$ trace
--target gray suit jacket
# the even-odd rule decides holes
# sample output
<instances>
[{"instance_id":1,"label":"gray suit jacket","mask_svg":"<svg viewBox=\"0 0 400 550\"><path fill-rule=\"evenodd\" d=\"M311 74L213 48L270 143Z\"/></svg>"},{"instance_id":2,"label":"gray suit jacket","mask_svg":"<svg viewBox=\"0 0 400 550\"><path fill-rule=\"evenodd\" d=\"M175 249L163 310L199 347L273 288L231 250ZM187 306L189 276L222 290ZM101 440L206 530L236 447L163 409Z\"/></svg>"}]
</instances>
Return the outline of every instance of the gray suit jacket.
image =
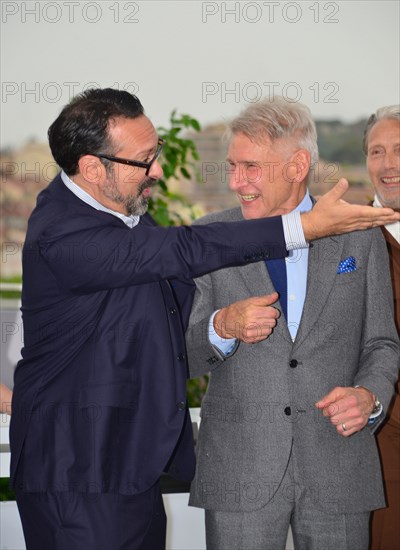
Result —
<instances>
[{"instance_id":1,"label":"gray suit jacket","mask_svg":"<svg viewBox=\"0 0 400 550\"><path fill-rule=\"evenodd\" d=\"M191 490L190 504L212 510L247 511L259 509L270 501L282 480L292 451L295 456L299 479L313 507L334 513L357 512L375 509L385 505L379 460L373 429L367 428L348 438L343 438L315 406L318 400L337 386L363 385L378 396L386 411L391 398L399 360L399 342L392 315L393 306L386 247L379 229L314 241L310 249L306 299L296 341L292 341L283 315L269 339L255 345L240 344L236 352L226 359L208 341L208 323L210 314L217 309L251 296L271 293L274 289L263 262L242 267L221 269L196 280L197 290L186 337L191 377L211 372L209 386L202 405L202 418L197 449L197 471ZM243 219L239 208L203 217L198 223ZM350 256L356 257L357 270L337 275L339 263Z\"/></svg>"}]
</instances>

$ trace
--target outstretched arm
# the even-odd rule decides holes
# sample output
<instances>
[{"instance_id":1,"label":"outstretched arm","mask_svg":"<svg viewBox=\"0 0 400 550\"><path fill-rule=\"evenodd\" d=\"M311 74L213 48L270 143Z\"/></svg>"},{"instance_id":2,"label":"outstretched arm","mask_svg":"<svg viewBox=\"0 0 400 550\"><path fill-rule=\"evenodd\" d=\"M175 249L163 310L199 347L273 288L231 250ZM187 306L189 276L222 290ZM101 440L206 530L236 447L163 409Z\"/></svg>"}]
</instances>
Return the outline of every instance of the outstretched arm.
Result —
<instances>
[{"instance_id":1,"label":"outstretched arm","mask_svg":"<svg viewBox=\"0 0 400 550\"><path fill-rule=\"evenodd\" d=\"M350 204L342 200L343 195L348 190L349 184L343 177L333 188L318 200L312 211L302 214L301 217L304 234L307 240L312 240L331 235L347 233L352 231L366 229L386 224L400 219L400 213L396 212L389 208L376 208L369 206L363 206L354 204Z\"/></svg>"}]
</instances>

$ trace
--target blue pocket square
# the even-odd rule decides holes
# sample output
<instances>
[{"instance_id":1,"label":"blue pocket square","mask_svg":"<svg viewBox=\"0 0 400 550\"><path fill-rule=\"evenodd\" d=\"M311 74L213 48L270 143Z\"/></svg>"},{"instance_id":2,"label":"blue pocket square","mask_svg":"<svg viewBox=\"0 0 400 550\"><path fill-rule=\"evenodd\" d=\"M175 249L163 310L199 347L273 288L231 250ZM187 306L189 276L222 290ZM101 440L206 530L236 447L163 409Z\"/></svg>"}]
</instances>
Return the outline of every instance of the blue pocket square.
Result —
<instances>
[{"instance_id":1,"label":"blue pocket square","mask_svg":"<svg viewBox=\"0 0 400 550\"><path fill-rule=\"evenodd\" d=\"M337 274L339 274L351 272L356 270L357 269L356 265L356 261L355 257L351 256L349 256L349 257L339 263Z\"/></svg>"}]
</instances>

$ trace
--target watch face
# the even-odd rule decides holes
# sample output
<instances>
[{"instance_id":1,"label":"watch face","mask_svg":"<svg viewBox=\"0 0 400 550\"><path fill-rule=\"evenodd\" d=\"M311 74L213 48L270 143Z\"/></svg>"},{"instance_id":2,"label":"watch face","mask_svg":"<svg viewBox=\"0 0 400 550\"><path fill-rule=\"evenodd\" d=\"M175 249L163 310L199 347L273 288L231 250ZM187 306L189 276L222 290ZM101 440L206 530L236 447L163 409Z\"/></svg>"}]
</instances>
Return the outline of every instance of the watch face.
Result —
<instances>
[{"instance_id":1,"label":"watch face","mask_svg":"<svg viewBox=\"0 0 400 550\"><path fill-rule=\"evenodd\" d=\"M375 401L374 408L372 412L373 413L374 413L378 412L381 406L381 404L377 398Z\"/></svg>"},{"instance_id":2,"label":"watch face","mask_svg":"<svg viewBox=\"0 0 400 550\"><path fill-rule=\"evenodd\" d=\"M370 415L370 418L379 416L381 413L383 408L382 405L378 399L376 399L375 402L374 407Z\"/></svg>"}]
</instances>

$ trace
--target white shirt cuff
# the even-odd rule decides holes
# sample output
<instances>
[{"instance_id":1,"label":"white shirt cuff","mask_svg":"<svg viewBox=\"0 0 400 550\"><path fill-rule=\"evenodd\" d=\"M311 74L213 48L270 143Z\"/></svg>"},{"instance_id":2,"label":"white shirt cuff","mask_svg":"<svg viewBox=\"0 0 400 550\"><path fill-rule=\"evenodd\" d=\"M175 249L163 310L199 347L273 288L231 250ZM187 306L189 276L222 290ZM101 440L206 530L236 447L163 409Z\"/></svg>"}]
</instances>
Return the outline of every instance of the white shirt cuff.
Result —
<instances>
[{"instance_id":1,"label":"white shirt cuff","mask_svg":"<svg viewBox=\"0 0 400 550\"><path fill-rule=\"evenodd\" d=\"M282 215L282 221L285 241L286 247L288 251L297 249L306 248L309 246L305 238L302 226L301 220L301 216L300 212L295 211L288 214Z\"/></svg>"},{"instance_id":2,"label":"white shirt cuff","mask_svg":"<svg viewBox=\"0 0 400 550\"><path fill-rule=\"evenodd\" d=\"M235 350L237 346L237 339L233 338L227 339L220 337L215 331L213 323L214 318L216 314L219 310L216 310L211 316L209 322L208 331L208 335L210 343L220 351L223 355L227 356L231 354Z\"/></svg>"}]
</instances>

